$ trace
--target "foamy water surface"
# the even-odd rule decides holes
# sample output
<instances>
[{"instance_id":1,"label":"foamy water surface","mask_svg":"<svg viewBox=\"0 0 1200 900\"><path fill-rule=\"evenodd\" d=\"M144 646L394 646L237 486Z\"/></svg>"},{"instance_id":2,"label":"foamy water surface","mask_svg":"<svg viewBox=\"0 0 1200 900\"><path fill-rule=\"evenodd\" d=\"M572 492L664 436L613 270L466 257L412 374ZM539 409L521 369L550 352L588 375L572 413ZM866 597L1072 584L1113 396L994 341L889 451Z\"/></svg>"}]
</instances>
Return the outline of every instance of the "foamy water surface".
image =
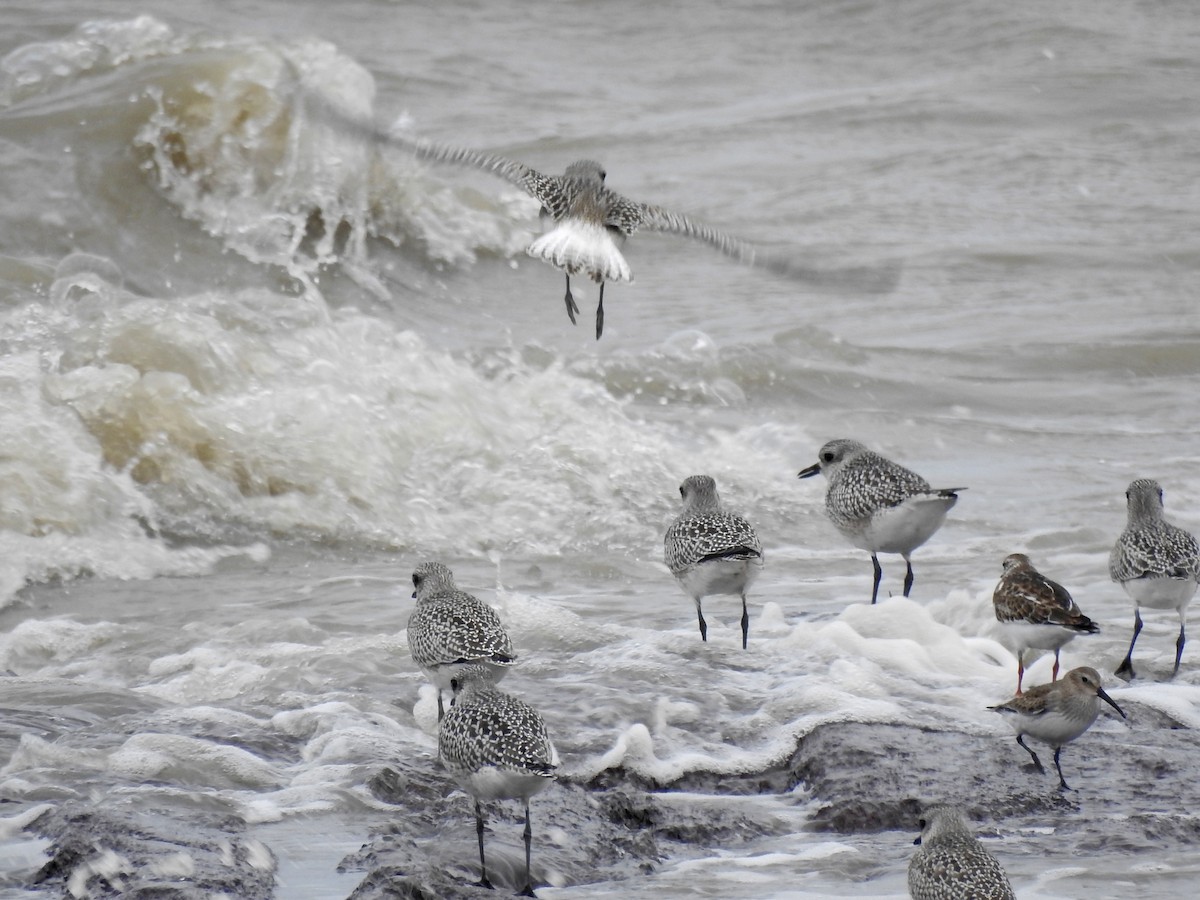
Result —
<instances>
[{"instance_id":1,"label":"foamy water surface","mask_svg":"<svg viewBox=\"0 0 1200 900\"><path fill-rule=\"evenodd\" d=\"M1173 755L1148 776L1174 799L1115 799L1099 747L1141 746L1200 727L1200 650L1187 649L1180 677L1168 682L1178 624L1173 614L1147 612L1131 686L1110 677L1128 645L1131 605L1107 574L1107 552L1124 524L1124 489L1134 477L1158 478L1173 522L1200 531L1195 388L1200 362L1195 282L1196 14L1189 5L1062 4L1047 10L926 0L898 8L743 4L703 11L677 4L468 5L229 3L197 20L167 3L87 5L52 0L0 10L0 603L0 800L0 884L6 896L28 896L48 845L27 827L42 812L77 803L186 821L198 814L229 815L283 897L348 897L364 873L338 865L398 815L369 783L397 761L436 769L436 700L406 652L412 567L436 557L500 613L523 659L504 685L542 710L573 785L615 774L655 784L765 772L787 760L803 737L834 723L900 724L1011 745L1013 768L1026 760L988 706L1011 695L1016 659L997 639L990 601L1004 555L1021 551L1068 588L1103 632L1067 645L1064 664L1096 666L1130 721L1107 714L1063 755L1076 794L1036 825L989 820L986 837L1023 897L1177 896L1200 867L1185 839L1115 847L1077 837L1066 817L1189 827L1197 801L1195 760ZM562 275L523 254L539 227L537 204L507 184L374 145L318 116L305 93L386 130L503 153L551 173L580 157L603 159L613 189L684 212L813 265L903 265L897 291L881 296L828 291L734 263L682 239L635 234L625 247L636 281L608 288L604 339L592 340L593 285L576 283L584 322L573 328L562 311ZM535 838L549 860L543 897L902 897L914 830L835 834L812 827L822 803L802 784L782 794L661 793L664 805L716 806L773 826L751 840L684 848L647 871L580 874L576 836L552 830ZM916 554L913 598L900 598L904 562L884 556L883 602L871 608L869 555L848 546L823 516L823 480L796 481L826 439L854 436L944 486L968 486L942 530ZM761 533L767 564L752 597L750 651L741 651L736 598L708 598L709 644L697 638L694 609L661 562L663 532L677 511L679 481L704 471ZM453 849L470 879L474 832L466 813ZM190 862L169 857L161 877L187 884ZM1051 658L1031 665L1026 683L1048 680ZM1052 781L1030 775L1028 792L1052 795Z\"/></svg>"}]
</instances>

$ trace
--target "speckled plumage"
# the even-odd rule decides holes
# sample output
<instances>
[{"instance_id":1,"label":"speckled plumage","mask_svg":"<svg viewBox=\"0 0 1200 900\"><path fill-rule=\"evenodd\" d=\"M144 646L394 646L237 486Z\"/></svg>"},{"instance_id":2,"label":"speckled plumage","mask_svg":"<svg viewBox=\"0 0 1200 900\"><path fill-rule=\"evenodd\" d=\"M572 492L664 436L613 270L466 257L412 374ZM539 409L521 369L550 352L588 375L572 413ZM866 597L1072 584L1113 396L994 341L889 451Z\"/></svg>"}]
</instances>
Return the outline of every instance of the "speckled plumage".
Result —
<instances>
[{"instance_id":1,"label":"speckled plumage","mask_svg":"<svg viewBox=\"0 0 1200 900\"><path fill-rule=\"evenodd\" d=\"M493 680L499 681L517 659L508 635L494 610L470 594L456 588L451 570L439 563L427 562L419 564L413 574L415 606L408 623L408 644L414 661L438 688L439 721L444 713L441 692L450 689L453 675L465 665L482 664L493 670Z\"/></svg>"},{"instance_id":2,"label":"speckled plumage","mask_svg":"<svg viewBox=\"0 0 1200 900\"><path fill-rule=\"evenodd\" d=\"M523 894L534 896L529 872L532 834L529 813L530 798L550 783L559 760L542 718L530 705L495 688L490 671L485 666L465 666L454 676L455 703L442 720L439 732L439 755L446 769L462 788L474 798L481 871L481 884L489 887L483 844L484 820L481 801L516 798L525 804L526 885Z\"/></svg>"},{"instance_id":3,"label":"speckled plumage","mask_svg":"<svg viewBox=\"0 0 1200 900\"><path fill-rule=\"evenodd\" d=\"M920 822L921 834L914 842L920 846L911 858L908 871L908 887L913 900L1014 900L1015 895L1008 879L1000 864L976 837L960 811L948 806L935 806L926 810Z\"/></svg>"},{"instance_id":4,"label":"speckled plumage","mask_svg":"<svg viewBox=\"0 0 1200 900\"><path fill-rule=\"evenodd\" d=\"M1059 654L1062 647L1080 633L1089 634L1099 632L1099 628L1084 614L1066 589L1038 572L1026 554L1014 553L1004 559L1002 577L993 592L993 604L996 618L1010 643L1014 645L1018 663L1017 695L1021 695L1024 669L1023 660L1025 652L1030 649L1054 650L1055 656L1051 680L1057 680L1059 669Z\"/></svg>"},{"instance_id":5,"label":"speckled plumage","mask_svg":"<svg viewBox=\"0 0 1200 900\"><path fill-rule=\"evenodd\" d=\"M702 640L707 640L707 625L702 612L702 597L718 594L741 595L743 609L742 618L743 648L748 647L748 627L747 592L763 566L764 554L756 532L745 518L723 510L714 479L706 475L688 476L680 486L683 510L667 530L664 541L664 557L666 564L681 586L695 601Z\"/></svg>"},{"instance_id":6,"label":"speckled plumage","mask_svg":"<svg viewBox=\"0 0 1200 900\"><path fill-rule=\"evenodd\" d=\"M1092 667L1078 667L1070 671L1059 681L1034 687L1002 704L988 707L1008 717L1017 735L1017 742L1031 755L1034 765L1040 773L1045 771L1037 755L1023 740L1025 734L1054 747L1054 761L1063 791L1069 789L1061 770L1060 757L1062 747L1080 736L1095 722L1100 710L1099 701L1103 700L1110 705L1125 719L1125 713L1103 689L1099 673Z\"/></svg>"},{"instance_id":7,"label":"speckled plumage","mask_svg":"<svg viewBox=\"0 0 1200 900\"><path fill-rule=\"evenodd\" d=\"M1186 639L1185 632L1186 609L1200 585L1200 546L1192 534L1164 520L1162 487L1152 479L1137 479L1127 489L1127 525L1110 553L1109 569L1112 580L1121 584L1135 603L1135 625L1127 656L1116 671L1117 676L1133 678L1132 653L1142 626L1140 607L1176 610L1180 621L1173 675L1178 673Z\"/></svg>"},{"instance_id":8,"label":"speckled plumage","mask_svg":"<svg viewBox=\"0 0 1200 900\"><path fill-rule=\"evenodd\" d=\"M857 547L870 552L874 571L872 603L876 602L882 573L877 553L899 553L907 562L903 596L909 596L913 581L910 555L940 528L948 511L957 503L957 492L966 488L933 489L924 478L850 439L835 439L825 444L819 452L817 463L800 471L798 477L805 478L824 473L828 483L825 501L826 514L837 529Z\"/></svg>"}]
</instances>

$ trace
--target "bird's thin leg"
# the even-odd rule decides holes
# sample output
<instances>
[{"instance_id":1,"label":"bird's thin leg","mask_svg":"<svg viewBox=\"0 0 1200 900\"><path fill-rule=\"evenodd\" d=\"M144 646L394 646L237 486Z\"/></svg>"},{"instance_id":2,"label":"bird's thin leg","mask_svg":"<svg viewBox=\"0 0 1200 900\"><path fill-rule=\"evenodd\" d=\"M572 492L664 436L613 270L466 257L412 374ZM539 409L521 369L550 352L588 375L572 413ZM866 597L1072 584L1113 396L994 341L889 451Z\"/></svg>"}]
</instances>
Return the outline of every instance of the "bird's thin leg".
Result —
<instances>
[{"instance_id":1,"label":"bird's thin leg","mask_svg":"<svg viewBox=\"0 0 1200 900\"><path fill-rule=\"evenodd\" d=\"M1054 757L1054 762L1060 778L1060 790L1071 790L1067 784L1061 770L1060 761L1061 746L1055 748Z\"/></svg>"},{"instance_id":2,"label":"bird's thin leg","mask_svg":"<svg viewBox=\"0 0 1200 900\"><path fill-rule=\"evenodd\" d=\"M1177 649L1174 668L1171 678L1174 678L1178 673L1180 666L1181 658L1186 639L1183 619L1183 615L1181 612L1181 625L1176 644Z\"/></svg>"},{"instance_id":3,"label":"bird's thin leg","mask_svg":"<svg viewBox=\"0 0 1200 900\"><path fill-rule=\"evenodd\" d=\"M572 324L576 324L576 314L580 311L574 299L570 286L570 275L566 274L566 291L564 300L566 305L567 313Z\"/></svg>"},{"instance_id":4,"label":"bird's thin leg","mask_svg":"<svg viewBox=\"0 0 1200 900\"><path fill-rule=\"evenodd\" d=\"M532 832L530 820L529 804L526 801L525 808L525 818L524 837L526 869L525 886L523 890L519 892L519 896L532 897L536 897L533 888L530 874L531 862L531 848Z\"/></svg>"},{"instance_id":5,"label":"bird's thin leg","mask_svg":"<svg viewBox=\"0 0 1200 900\"><path fill-rule=\"evenodd\" d=\"M479 852L481 867L481 875L478 885L492 890L493 886L487 878L484 851L484 819L480 801L476 800L475 804L476 826Z\"/></svg>"},{"instance_id":6,"label":"bird's thin leg","mask_svg":"<svg viewBox=\"0 0 1200 900\"><path fill-rule=\"evenodd\" d=\"M605 282L601 279L599 290L599 299L596 311L596 339L600 340L603 330L604 320L603 299Z\"/></svg>"},{"instance_id":7,"label":"bird's thin leg","mask_svg":"<svg viewBox=\"0 0 1200 900\"><path fill-rule=\"evenodd\" d=\"M1039 773L1045 774L1045 770L1037 755L1023 740L1023 735L1018 735L1016 740L1032 757L1033 763Z\"/></svg>"},{"instance_id":8,"label":"bird's thin leg","mask_svg":"<svg viewBox=\"0 0 1200 900\"><path fill-rule=\"evenodd\" d=\"M907 598L910 594L914 578L913 571L910 560L906 556L906 574L904 584L903 596Z\"/></svg>"},{"instance_id":9,"label":"bird's thin leg","mask_svg":"<svg viewBox=\"0 0 1200 900\"><path fill-rule=\"evenodd\" d=\"M707 625L702 612L701 603L699 599L696 599L696 604L698 619L700 633L703 641L707 642Z\"/></svg>"},{"instance_id":10,"label":"bird's thin leg","mask_svg":"<svg viewBox=\"0 0 1200 900\"><path fill-rule=\"evenodd\" d=\"M1060 666L1059 659L1060 648L1055 650L1055 661L1052 670L1052 682L1057 681Z\"/></svg>"},{"instance_id":11,"label":"bird's thin leg","mask_svg":"<svg viewBox=\"0 0 1200 900\"><path fill-rule=\"evenodd\" d=\"M872 553L871 557L874 574L873 590L871 603L875 604L877 600L877 596L882 574L882 570L876 554Z\"/></svg>"},{"instance_id":12,"label":"bird's thin leg","mask_svg":"<svg viewBox=\"0 0 1200 900\"><path fill-rule=\"evenodd\" d=\"M741 594L743 609L741 621L741 625L743 636L743 649L748 649L748 636L749 618L747 606L747 599L745 594Z\"/></svg>"},{"instance_id":13,"label":"bird's thin leg","mask_svg":"<svg viewBox=\"0 0 1200 900\"><path fill-rule=\"evenodd\" d=\"M441 688L438 688L437 704L438 706L438 721L440 724L444 716L444 708Z\"/></svg>"},{"instance_id":14,"label":"bird's thin leg","mask_svg":"<svg viewBox=\"0 0 1200 900\"><path fill-rule=\"evenodd\" d=\"M1017 697L1022 695L1022 686L1024 669L1023 664L1023 649L1018 655L1018 683L1016 693Z\"/></svg>"},{"instance_id":15,"label":"bird's thin leg","mask_svg":"<svg viewBox=\"0 0 1200 900\"><path fill-rule=\"evenodd\" d=\"M1143 624L1140 615L1140 608L1135 607L1135 624L1128 652L1124 660L1115 672L1118 677L1123 677L1127 674L1129 679L1134 678L1134 672L1132 662L1132 655L1135 644Z\"/></svg>"}]
</instances>

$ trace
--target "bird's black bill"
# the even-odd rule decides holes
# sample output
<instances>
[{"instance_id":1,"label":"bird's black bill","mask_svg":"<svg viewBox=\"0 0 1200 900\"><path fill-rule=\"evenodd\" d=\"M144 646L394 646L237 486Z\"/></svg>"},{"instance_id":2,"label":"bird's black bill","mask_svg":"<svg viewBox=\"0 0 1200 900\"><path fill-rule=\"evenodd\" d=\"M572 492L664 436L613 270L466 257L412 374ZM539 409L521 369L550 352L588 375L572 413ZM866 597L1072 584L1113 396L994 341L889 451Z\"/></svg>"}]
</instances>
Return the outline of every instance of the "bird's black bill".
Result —
<instances>
[{"instance_id":1,"label":"bird's black bill","mask_svg":"<svg viewBox=\"0 0 1200 900\"><path fill-rule=\"evenodd\" d=\"M820 473L820 464L814 464L800 471L797 476L798 478L802 479L814 476Z\"/></svg>"},{"instance_id":2,"label":"bird's black bill","mask_svg":"<svg viewBox=\"0 0 1200 900\"><path fill-rule=\"evenodd\" d=\"M1097 696L1113 707L1123 718L1127 718L1127 716L1114 700L1100 687L1097 691Z\"/></svg>"}]
</instances>

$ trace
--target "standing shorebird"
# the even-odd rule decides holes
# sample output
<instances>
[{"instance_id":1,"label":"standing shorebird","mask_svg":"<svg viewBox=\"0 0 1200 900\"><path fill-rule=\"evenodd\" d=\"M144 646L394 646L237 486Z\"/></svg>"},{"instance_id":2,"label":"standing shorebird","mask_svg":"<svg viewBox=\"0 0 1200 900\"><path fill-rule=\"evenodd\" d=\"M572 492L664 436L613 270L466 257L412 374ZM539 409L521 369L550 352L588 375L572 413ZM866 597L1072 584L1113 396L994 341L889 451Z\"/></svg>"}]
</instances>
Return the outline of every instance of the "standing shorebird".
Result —
<instances>
[{"instance_id":1,"label":"standing shorebird","mask_svg":"<svg viewBox=\"0 0 1200 900\"><path fill-rule=\"evenodd\" d=\"M1060 780L1060 789L1069 790L1060 766L1061 747L1080 736L1093 724L1099 713L1099 699L1111 705L1124 719L1127 715L1103 689L1098 672L1091 667L1079 667L1069 671L1061 681L1036 686L1004 703L988 708L1011 717L1011 724L1017 734L1017 742L1029 753L1038 772L1046 774L1038 755L1022 740L1026 734L1054 748L1054 761Z\"/></svg>"},{"instance_id":2,"label":"standing shorebird","mask_svg":"<svg viewBox=\"0 0 1200 900\"><path fill-rule=\"evenodd\" d=\"M1015 647L1018 665L1017 696L1022 695L1023 661L1025 652L1030 649L1053 650L1055 655L1051 681L1057 681L1060 649L1078 634L1094 634L1101 630L1081 610L1064 587L1040 574L1026 555L1015 552L1004 559L1001 578L993 593L995 616L1010 644Z\"/></svg>"},{"instance_id":3,"label":"standing shorebird","mask_svg":"<svg viewBox=\"0 0 1200 900\"><path fill-rule=\"evenodd\" d=\"M666 564L679 583L695 602L702 641L707 641L707 626L700 601L706 596L716 594L734 594L742 596L741 626L744 650L748 645L749 617L747 607L747 591L763 567L764 559L761 545L753 527L741 516L723 510L714 479L706 475L694 475L685 479L679 488L683 504L682 512L667 530L664 542L664 556Z\"/></svg>"},{"instance_id":4,"label":"standing shorebird","mask_svg":"<svg viewBox=\"0 0 1200 900\"><path fill-rule=\"evenodd\" d=\"M856 293L888 293L896 288L900 267L895 261L876 266L814 268L797 263L793 254L767 251L686 216L657 206L629 199L605 187L605 167L591 159L572 162L561 175L547 175L503 156L406 137L380 129L344 113L318 93L306 93L304 98L328 119L376 144L395 146L425 161L472 168L500 178L526 191L541 204L543 217L553 220L553 228L532 243L526 252L563 270L566 275L565 309L573 324L579 311L570 287L571 276L584 274L600 285L596 314L596 339L601 338L604 322L603 298L605 281L632 281L632 273L620 249L626 238L637 231L665 232L698 240L741 263L760 267L826 290Z\"/></svg>"},{"instance_id":5,"label":"standing shorebird","mask_svg":"<svg viewBox=\"0 0 1200 900\"><path fill-rule=\"evenodd\" d=\"M438 718L440 723L444 715L442 692L451 689L451 680L466 665L482 664L492 671L494 681L499 681L517 659L508 636L495 612L472 595L456 588L451 570L438 562L425 562L418 565L412 576L417 603L408 621L408 639L411 655L426 676L438 689Z\"/></svg>"},{"instance_id":6,"label":"standing shorebird","mask_svg":"<svg viewBox=\"0 0 1200 900\"><path fill-rule=\"evenodd\" d=\"M1130 483L1127 493L1128 524L1111 551L1109 569L1112 580L1121 584L1135 603L1135 624L1128 652L1115 674L1128 680L1134 677L1132 659L1133 649L1143 624L1140 615L1140 606L1156 609L1176 609L1180 623L1172 678L1178 673L1185 642L1185 612L1200 583L1200 547L1192 534L1164 520L1162 488L1155 480L1139 479Z\"/></svg>"},{"instance_id":7,"label":"standing shorebird","mask_svg":"<svg viewBox=\"0 0 1200 900\"><path fill-rule=\"evenodd\" d=\"M958 809L944 805L929 807L919 822L922 834L912 842L920 847L912 856L908 870L908 886L912 900L1016 900L1008 878L996 859L984 847L975 835Z\"/></svg>"},{"instance_id":8,"label":"standing shorebird","mask_svg":"<svg viewBox=\"0 0 1200 900\"><path fill-rule=\"evenodd\" d=\"M481 872L479 886L490 888L484 853L484 817L481 802L501 799L517 799L524 803L525 886L519 893L523 896L535 897L530 872L532 831L530 819L530 798L552 782L559 760L542 718L530 705L494 687L492 670L485 666L473 665L458 670L452 680L455 702L442 721L439 732L439 755L445 767L463 790L473 797Z\"/></svg>"},{"instance_id":9,"label":"standing shorebird","mask_svg":"<svg viewBox=\"0 0 1200 900\"><path fill-rule=\"evenodd\" d=\"M871 604L876 602L882 574L877 553L899 553L907 563L903 596L909 596L914 581L910 555L940 528L947 513L957 502L957 492L967 488L933 489L924 478L870 450L856 440L836 439L825 444L818 453L818 462L798 473L800 479L823 473L829 482L825 501L827 517L854 546L870 552L874 573Z\"/></svg>"}]
</instances>

